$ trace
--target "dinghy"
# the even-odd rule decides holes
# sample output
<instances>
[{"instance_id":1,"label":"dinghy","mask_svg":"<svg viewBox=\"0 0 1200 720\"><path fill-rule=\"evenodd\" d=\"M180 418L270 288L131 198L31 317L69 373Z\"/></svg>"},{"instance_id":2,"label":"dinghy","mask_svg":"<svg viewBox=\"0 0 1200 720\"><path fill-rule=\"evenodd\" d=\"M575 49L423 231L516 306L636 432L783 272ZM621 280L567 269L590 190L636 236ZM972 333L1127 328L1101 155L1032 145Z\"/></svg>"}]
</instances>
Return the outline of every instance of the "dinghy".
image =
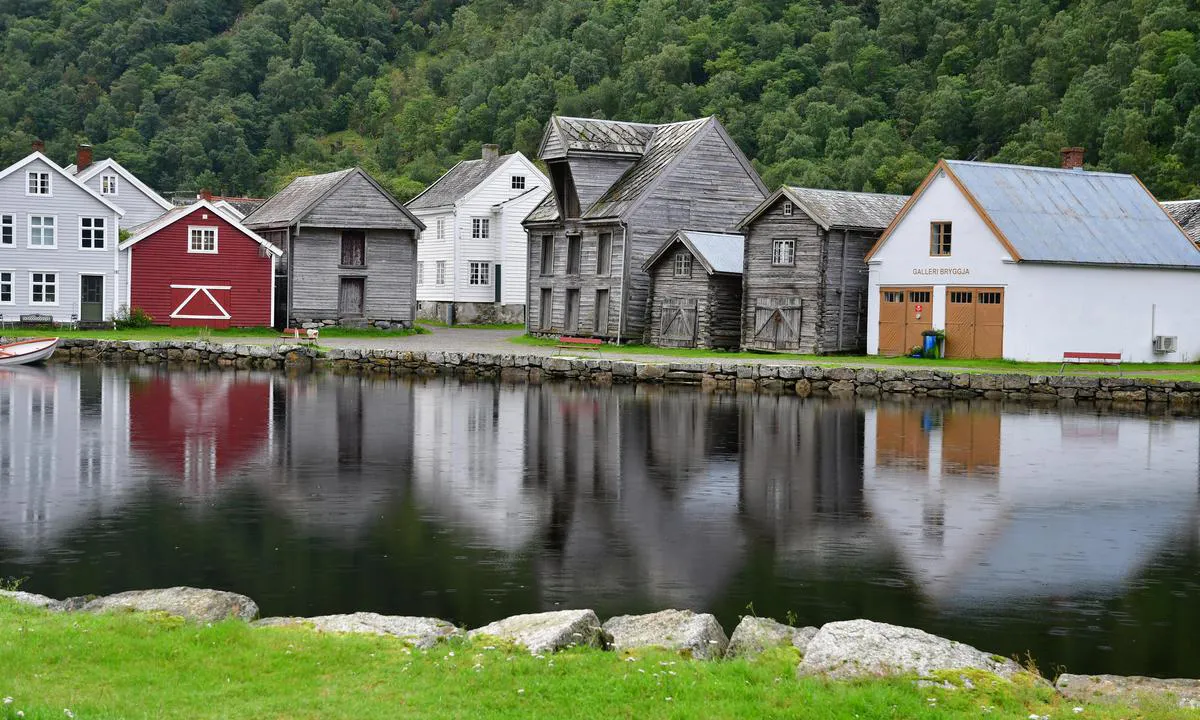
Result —
<instances>
[{"instance_id":1,"label":"dinghy","mask_svg":"<svg viewBox=\"0 0 1200 720\"><path fill-rule=\"evenodd\" d=\"M42 361L48 359L53 353L59 341L58 337L52 338L31 338L7 344L0 345L0 367L7 366L23 365Z\"/></svg>"}]
</instances>

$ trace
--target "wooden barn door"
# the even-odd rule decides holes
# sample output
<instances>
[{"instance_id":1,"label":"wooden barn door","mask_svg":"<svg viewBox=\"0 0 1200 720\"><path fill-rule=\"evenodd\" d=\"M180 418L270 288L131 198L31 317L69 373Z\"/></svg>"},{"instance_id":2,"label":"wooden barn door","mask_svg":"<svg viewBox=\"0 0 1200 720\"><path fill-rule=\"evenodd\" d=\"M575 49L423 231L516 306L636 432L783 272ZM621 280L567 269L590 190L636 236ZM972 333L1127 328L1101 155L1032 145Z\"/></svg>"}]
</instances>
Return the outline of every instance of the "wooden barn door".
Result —
<instances>
[{"instance_id":1,"label":"wooden barn door","mask_svg":"<svg viewBox=\"0 0 1200 720\"><path fill-rule=\"evenodd\" d=\"M906 350L923 345L923 331L932 329L932 323L933 309L931 288L910 288L907 292L906 324L905 328Z\"/></svg>"},{"instance_id":2,"label":"wooden barn door","mask_svg":"<svg viewBox=\"0 0 1200 720\"><path fill-rule=\"evenodd\" d=\"M950 288L947 292L946 337L946 357L951 358L999 358L1003 356L1004 292L1002 288Z\"/></svg>"},{"instance_id":3,"label":"wooden barn door","mask_svg":"<svg viewBox=\"0 0 1200 720\"><path fill-rule=\"evenodd\" d=\"M1004 288L976 288L976 299L975 358L1003 358L1004 311Z\"/></svg>"},{"instance_id":4,"label":"wooden barn door","mask_svg":"<svg viewBox=\"0 0 1200 720\"><path fill-rule=\"evenodd\" d=\"M906 354L908 348L904 347L905 331L906 290L901 289L882 289L880 300L879 333L879 354L893 356Z\"/></svg>"},{"instance_id":5,"label":"wooden barn door","mask_svg":"<svg viewBox=\"0 0 1200 720\"><path fill-rule=\"evenodd\" d=\"M803 314L801 300L793 298L782 300L758 299L755 309L753 343L756 347L778 350L800 350Z\"/></svg>"},{"instance_id":6,"label":"wooden barn door","mask_svg":"<svg viewBox=\"0 0 1200 720\"><path fill-rule=\"evenodd\" d=\"M341 278L339 297L339 316L344 317L361 317L364 312L365 278Z\"/></svg>"},{"instance_id":7,"label":"wooden barn door","mask_svg":"<svg viewBox=\"0 0 1200 720\"><path fill-rule=\"evenodd\" d=\"M697 321L698 311L696 298L663 298L660 312L660 341L665 345L679 347L696 347Z\"/></svg>"},{"instance_id":8,"label":"wooden barn door","mask_svg":"<svg viewBox=\"0 0 1200 720\"><path fill-rule=\"evenodd\" d=\"M971 288L947 288L946 320L945 325L946 336L945 355L948 358L975 358L975 341L976 319L975 290Z\"/></svg>"}]
</instances>

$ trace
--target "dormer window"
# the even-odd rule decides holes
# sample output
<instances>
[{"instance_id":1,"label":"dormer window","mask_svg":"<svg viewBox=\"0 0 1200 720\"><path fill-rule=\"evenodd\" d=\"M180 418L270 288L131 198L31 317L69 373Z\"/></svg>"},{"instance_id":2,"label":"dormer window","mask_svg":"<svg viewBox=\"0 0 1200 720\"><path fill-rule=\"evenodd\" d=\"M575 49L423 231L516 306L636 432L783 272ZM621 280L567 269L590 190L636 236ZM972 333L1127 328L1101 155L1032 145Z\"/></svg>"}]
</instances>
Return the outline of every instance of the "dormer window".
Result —
<instances>
[{"instance_id":1,"label":"dormer window","mask_svg":"<svg viewBox=\"0 0 1200 720\"><path fill-rule=\"evenodd\" d=\"M549 165L554 185L555 198L561 213L564 219L574 219L580 216L580 205L569 166L564 162L556 162Z\"/></svg>"},{"instance_id":2,"label":"dormer window","mask_svg":"<svg viewBox=\"0 0 1200 720\"><path fill-rule=\"evenodd\" d=\"M101 195L118 195L118 176L115 174L106 174L101 176Z\"/></svg>"},{"instance_id":3,"label":"dormer window","mask_svg":"<svg viewBox=\"0 0 1200 720\"><path fill-rule=\"evenodd\" d=\"M37 171L31 171L27 173L27 195L38 195L51 196L51 181L49 172Z\"/></svg>"},{"instance_id":4,"label":"dormer window","mask_svg":"<svg viewBox=\"0 0 1200 720\"><path fill-rule=\"evenodd\" d=\"M794 213L793 203L789 201L785 201L782 205L782 215L785 217L792 217Z\"/></svg>"},{"instance_id":5,"label":"dormer window","mask_svg":"<svg viewBox=\"0 0 1200 720\"><path fill-rule=\"evenodd\" d=\"M511 178L511 188L515 190L524 190L526 186L526 178L522 175L513 175Z\"/></svg>"}]
</instances>

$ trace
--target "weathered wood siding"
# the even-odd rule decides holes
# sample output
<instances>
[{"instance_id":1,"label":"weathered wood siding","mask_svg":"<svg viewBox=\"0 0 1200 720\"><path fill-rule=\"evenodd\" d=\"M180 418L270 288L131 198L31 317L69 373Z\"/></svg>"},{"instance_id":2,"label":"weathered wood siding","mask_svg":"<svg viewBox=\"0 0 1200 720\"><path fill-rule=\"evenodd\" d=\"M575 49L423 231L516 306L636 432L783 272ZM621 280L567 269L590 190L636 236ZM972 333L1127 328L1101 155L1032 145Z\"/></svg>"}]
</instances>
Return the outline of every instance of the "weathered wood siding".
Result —
<instances>
[{"instance_id":1,"label":"weathered wood siding","mask_svg":"<svg viewBox=\"0 0 1200 720\"><path fill-rule=\"evenodd\" d=\"M832 229L824 246L825 256L824 289L819 323L820 333L816 352L823 353L851 352L865 355L866 345L867 294L869 279L868 267L863 259L878 237L878 233L865 231Z\"/></svg>"},{"instance_id":2,"label":"weathered wood siding","mask_svg":"<svg viewBox=\"0 0 1200 720\"><path fill-rule=\"evenodd\" d=\"M409 217L360 174L356 173L349 177L332 193L320 203L301 220L302 226L333 228L397 229L416 230L416 226Z\"/></svg>"},{"instance_id":3,"label":"weathered wood siding","mask_svg":"<svg viewBox=\"0 0 1200 720\"><path fill-rule=\"evenodd\" d=\"M582 209L587 208L596 202L625 172L634 162L633 158L624 159L589 157L572 157L568 162Z\"/></svg>"},{"instance_id":4,"label":"weathered wood siding","mask_svg":"<svg viewBox=\"0 0 1200 720\"><path fill-rule=\"evenodd\" d=\"M292 305L290 316L293 321L336 319L339 315L340 277L365 277L364 321L412 322L415 309L415 277L416 245L413 231L396 229L366 230L366 265L361 268L339 268L341 229L302 227L299 237L293 238L291 287Z\"/></svg>"},{"instance_id":5,"label":"weathered wood siding","mask_svg":"<svg viewBox=\"0 0 1200 720\"><path fill-rule=\"evenodd\" d=\"M558 334L568 332L566 325L566 289L580 290L579 323L576 334L608 338L617 338L621 274L623 270L622 229L619 225L585 226L578 223L568 223L547 230L530 229L527 258L528 290L526 324L529 332L552 332ZM567 275L567 235L579 233L581 237L579 274ZM609 272L602 275L597 274L597 265L599 237L601 233L612 233ZM543 236L550 236L554 245L553 271L551 275L541 275L541 264ZM552 288L553 296L551 323L548 330L543 328L539 299L543 288ZM596 322L596 292L602 289L609 289L609 317Z\"/></svg>"},{"instance_id":6,"label":"weathered wood siding","mask_svg":"<svg viewBox=\"0 0 1200 720\"><path fill-rule=\"evenodd\" d=\"M665 254L651 270L651 297L649 305L649 318L644 335L645 343L663 346L681 346L705 348L737 348L740 337L741 278L737 276L719 275L710 276L697 258L693 257L690 277L676 277L674 270L677 255L692 255L684 246L677 244L674 250ZM676 334L671 337L664 336L664 313L672 312L666 306L681 301L695 304L695 340L690 343L679 342Z\"/></svg>"}]
</instances>

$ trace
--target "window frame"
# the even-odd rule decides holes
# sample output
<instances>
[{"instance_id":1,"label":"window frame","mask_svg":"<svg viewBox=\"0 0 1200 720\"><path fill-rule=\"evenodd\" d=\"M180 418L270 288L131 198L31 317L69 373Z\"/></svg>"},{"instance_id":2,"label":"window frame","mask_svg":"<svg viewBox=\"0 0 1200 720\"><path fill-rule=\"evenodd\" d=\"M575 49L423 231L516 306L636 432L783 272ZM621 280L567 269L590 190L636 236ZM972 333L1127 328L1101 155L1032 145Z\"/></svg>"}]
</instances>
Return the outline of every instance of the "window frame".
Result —
<instances>
[{"instance_id":1,"label":"window frame","mask_svg":"<svg viewBox=\"0 0 1200 720\"><path fill-rule=\"evenodd\" d=\"M15 247L15 214L0 214L0 247ZM7 243L4 239L7 238Z\"/></svg>"},{"instance_id":2,"label":"window frame","mask_svg":"<svg viewBox=\"0 0 1200 720\"><path fill-rule=\"evenodd\" d=\"M16 305L15 294L15 280L17 271L13 269L0 269L0 305ZM8 286L9 300L3 300L3 290L5 283ZM9 277L7 283L2 279L6 273Z\"/></svg>"},{"instance_id":3,"label":"window frame","mask_svg":"<svg viewBox=\"0 0 1200 720\"><path fill-rule=\"evenodd\" d=\"M582 274L582 234L566 234L567 247L566 250L566 257L565 274L569 276L578 276Z\"/></svg>"},{"instance_id":4,"label":"window frame","mask_svg":"<svg viewBox=\"0 0 1200 720\"><path fill-rule=\"evenodd\" d=\"M944 220L935 220L930 222L930 244L929 249L930 257L951 257L953 236L952 221Z\"/></svg>"},{"instance_id":5,"label":"window frame","mask_svg":"<svg viewBox=\"0 0 1200 720\"><path fill-rule=\"evenodd\" d=\"M490 262L486 261L469 261L468 265L469 275L469 279L468 284L472 286L491 286Z\"/></svg>"},{"instance_id":6,"label":"window frame","mask_svg":"<svg viewBox=\"0 0 1200 720\"><path fill-rule=\"evenodd\" d=\"M612 269L612 232L600 232L597 236L596 276L607 276L611 275Z\"/></svg>"},{"instance_id":7,"label":"window frame","mask_svg":"<svg viewBox=\"0 0 1200 720\"><path fill-rule=\"evenodd\" d=\"M29 273L29 305L46 306L59 306L58 279L59 271L37 271L31 270ZM34 299L35 297L34 286L40 284L42 288L43 299L46 294L45 289L48 285L53 288L54 302L39 301ZM42 275L43 278L41 284L35 281L35 275ZM55 279L50 284L45 281L45 276L51 276Z\"/></svg>"},{"instance_id":8,"label":"window frame","mask_svg":"<svg viewBox=\"0 0 1200 720\"><path fill-rule=\"evenodd\" d=\"M526 190L526 175L510 175L510 189L517 190Z\"/></svg>"},{"instance_id":9,"label":"window frame","mask_svg":"<svg viewBox=\"0 0 1200 720\"><path fill-rule=\"evenodd\" d=\"M436 239L441 240L445 240L445 217L438 217L435 222L436 230Z\"/></svg>"},{"instance_id":10,"label":"window frame","mask_svg":"<svg viewBox=\"0 0 1200 720\"><path fill-rule=\"evenodd\" d=\"M31 214L27 216L27 249L48 250L57 249L58 226L57 219L57 215L35 215ZM34 217L43 221L38 227L41 232L40 236L44 239L44 234L46 227L43 220L48 218L52 220L53 242L49 244L42 243L38 244L34 244L32 240L33 236L34 222Z\"/></svg>"},{"instance_id":11,"label":"window frame","mask_svg":"<svg viewBox=\"0 0 1200 720\"><path fill-rule=\"evenodd\" d=\"M555 247L556 243L554 234L542 234L541 239L539 273L540 276L549 276L553 275L554 265Z\"/></svg>"},{"instance_id":12,"label":"window frame","mask_svg":"<svg viewBox=\"0 0 1200 720\"><path fill-rule=\"evenodd\" d=\"M417 285L424 285L424 261L417 261L416 277L416 281Z\"/></svg>"},{"instance_id":13,"label":"window frame","mask_svg":"<svg viewBox=\"0 0 1200 720\"><path fill-rule=\"evenodd\" d=\"M684 251L676 253L673 264L673 277L680 278L690 278L692 274L693 257L689 252Z\"/></svg>"},{"instance_id":14,"label":"window frame","mask_svg":"<svg viewBox=\"0 0 1200 720\"><path fill-rule=\"evenodd\" d=\"M25 195L32 197L53 197L53 185L50 171L34 170L26 170L26 176ZM31 192L31 182L36 175L38 178L38 192ZM41 180L44 176L46 191L41 193Z\"/></svg>"},{"instance_id":15,"label":"window frame","mask_svg":"<svg viewBox=\"0 0 1200 720\"><path fill-rule=\"evenodd\" d=\"M106 218L99 216L80 216L79 221L79 249L89 251L98 251L102 252L108 250L107 239L108 239ZM95 224L98 220L100 224L99 228L101 244L98 248L95 245L95 235L97 228ZM92 245L88 246L84 244L84 236L85 230L91 233L91 241ZM84 221L91 221L93 224L91 228L84 228Z\"/></svg>"},{"instance_id":16,"label":"window frame","mask_svg":"<svg viewBox=\"0 0 1200 720\"><path fill-rule=\"evenodd\" d=\"M446 260L437 260L435 267L435 285L439 286L443 286L446 284L445 279Z\"/></svg>"},{"instance_id":17,"label":"window frame","mask_svg":"<svg viewBox=\"0 0 1200 720\"><path fill-rule=\"evenodd\" d=\"M119 175L115 173L102 173L100 176L100 194L104 196L119 196Z\"/></svg>"},{"instance_id":18,"label":"window frame","mask_svg":"<svg viewBox=\"0 0 1200 720\"><path fill-rule=\"evenodd\" d=\"M781 208L782 216L787 217L794 217L794 204L789 200L785 200L782 204Z\"/></svg>"},{"instance_id":19,"label":"window frame","mask_svg":"<svg viewBox=\"0 0 1200 720\"><path fill-rule=\"evenodd\" d=\"M472 239L490 239L490 218L484 217L472 217Z\"/></svg>"},{"instance_id":20,"label":"window frame","mask_svg":"<svg viewBox=\"0 0 1200 720\"><path fill-rule=\"evenodd\" d=\"M219 238L218 227L214 226L188 226L188 245L187 252L190 254L219 254ZM203 248L203 236L201 236L201 245L200 249L195 249L193 242L193 233L212 231L213 246L211 250Z\"/></svg>"},{"instance_id":21,"label":"window frame","mask_svg":"<svg viewBox=\"0 0 1200 720\"><path fill-rule=\"evenodd\" d=\"M795 250L797 242L797 238L777 238L773 240L771 265L774 267L795 267ZM780 247L786 243L789 247L789 254L786 262L781 259Z\"/></svg>"}]
</instances>

